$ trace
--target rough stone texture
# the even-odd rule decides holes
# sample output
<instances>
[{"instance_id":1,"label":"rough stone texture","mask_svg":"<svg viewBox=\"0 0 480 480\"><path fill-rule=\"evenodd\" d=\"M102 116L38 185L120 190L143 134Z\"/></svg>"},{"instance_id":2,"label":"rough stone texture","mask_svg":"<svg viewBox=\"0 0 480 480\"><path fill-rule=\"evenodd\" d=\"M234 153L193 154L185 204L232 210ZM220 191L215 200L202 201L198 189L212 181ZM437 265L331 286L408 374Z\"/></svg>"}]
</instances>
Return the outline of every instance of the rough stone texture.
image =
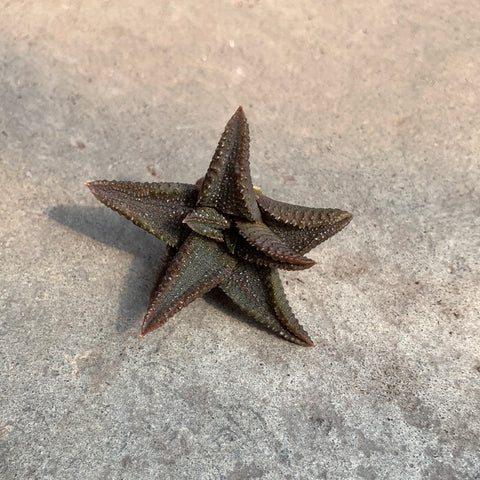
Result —
<instances>
[{"instance_id":1,"label":"rough stone texture","mask_svg":"<svg viewBox=\"0 0 480 480\"><path fill-rule=\"evenodd\" d=\"M2 3L0 10L0 386L0 478L29 479L473 479L480 479L479 227L480 141L480 10L478 1L244 1L47 1ZM304 349L288 343L250 322L219 295L197 300L157 331L140 340L140 324L164 245L96 202L82 183L100 178L193 182L205 172L223 126L240 103L245 108L252 134L252 177L265 193L283 201L347 209L356 216L347 229L311 253L318 264L308 271L283 274L292 306L318 346Z\"/></svg>"}]
</instances>

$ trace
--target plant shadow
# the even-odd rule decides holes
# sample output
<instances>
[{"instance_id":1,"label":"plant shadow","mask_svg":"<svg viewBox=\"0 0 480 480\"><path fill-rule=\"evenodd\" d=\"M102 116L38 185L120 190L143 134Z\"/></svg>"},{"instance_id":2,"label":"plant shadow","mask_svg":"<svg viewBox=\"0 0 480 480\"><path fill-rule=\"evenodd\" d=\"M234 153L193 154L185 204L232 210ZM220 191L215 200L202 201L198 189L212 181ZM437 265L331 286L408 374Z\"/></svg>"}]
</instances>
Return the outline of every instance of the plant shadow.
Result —
<instances>
[{"instance_id":1,"label":"plant shadow","mask_svg":"<svg viewBox=\"0 0 480 480\"><path fill-rule=\"evenodd\" d=\"M148 299L159 268L163 268L167 255L167 249L165 243L139 228L135 228L129 221L116 213L101 207L94 207L70 205L59 205L47 209L45 213L54 221L94 240L95 241L126 252L132 256L132 262L123 284L121 298L115 325L118 332L122 333L133 327L145 313L148 306Z\"/></svg>"}]
</instances>

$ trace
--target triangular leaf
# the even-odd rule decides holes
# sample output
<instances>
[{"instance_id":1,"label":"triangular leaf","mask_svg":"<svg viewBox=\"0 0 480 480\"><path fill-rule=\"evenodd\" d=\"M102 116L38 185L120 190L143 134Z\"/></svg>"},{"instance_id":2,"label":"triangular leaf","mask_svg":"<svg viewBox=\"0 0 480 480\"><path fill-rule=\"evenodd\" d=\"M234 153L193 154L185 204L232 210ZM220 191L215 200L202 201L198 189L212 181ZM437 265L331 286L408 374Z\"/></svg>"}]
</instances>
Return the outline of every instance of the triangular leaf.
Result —
<instances>
[{"instance_id":1,"label":"triangular leaf","mask_svg":"<svg viewBox=\"0 0 480 480\"><path fill-rule=\"evenodd\" d=\"M156 290L155 296L144 318L142 329L142 336L164 324L171 316L197 298L215 287L234 267L237 263L236 259L224 250L221 244L192 232L182 245L165 272L161 281Z\"/></svg>"},{"instance_id":2,"label":"triangular leaf","mask_svg":"<svg viewBox=\"0 0 480 480\"><path fill-rule=\"evenodd\" d=\"M225 217L219 213L214 208L206 207L196 207L191 213L187 215L183 221L186 224L194 231L201 235L211 238L217 241L224 242L224 236L223 231L230 227L230 221Z\"/></svg>"},{"instance_id":3,"label":"triangular leaf","mask_svg":"<svg viewBox=\"0 0 480 480\"><path fill-rule=\"evenodd\" d=\"M221 213L228 214L254 221L260 221L260 213L256 201L250 174L249 155L249 133L247 121L241 106L227 123L202 184L201 190L198 200L198 206L215 208Z\"/></svg>"},{"instance_id":4,"label":"triangular leaf","mask_svg":"<svg viewBox=\"0 0 480 480\"><path fill-rule=\"evenodd\" d=\"M303 328L295 318L284 295L282 287L278 287L276 280L272 284L271 275L275 276L274 270L245 262L240 262L227 277L220 282L219 287L243 310L252 317L286 339L297 344L313 346L312 342Z\"/></svg>"},{"instance_id":5,"label":"triangular leaf","mask_svg":"<svg viewBox=\"0 0 480 480\"><path fill-rule=\"evenodd\" d=\"M248 243L253 249L246 246L244 242L239 242L235 250L236 254L247 260L264 265L273 266L288 269L305 269L315 265L314 261L297 253L292 249L278 236L268 227L263 223L258 223L236 220L236 225L240 234Z\"/></svg>"},{"instance_id":6,"label":"triangular leaf","mask_svg":"<svg viewBox=\"0 0 480 480\"><path fill-rule=\"evenodd\" d=\"M299 254L303 254L309 251L341 230L351 221L352 215L348 212L337 209L319 208L313 208L295 205L277 201L263 195L257 195L257 201L262 213L265 224L293 250Z\"/></svg>"},{"instance_id":7,"label":"triangular leaf","mask_svg":"<svg viewBox=\"0 0 480 480\"><path fill-rule=\"evenodd\" d=\"M111 181L92 181L86 184L97 199L113 210L124 216L143 229L163 240L169 245L178 247L188 234L188 229L182 222L186 215L191 212L196 202L198 194L198 187L190 184L172 183L150 183Z\"/></svg>"}]
</instances>

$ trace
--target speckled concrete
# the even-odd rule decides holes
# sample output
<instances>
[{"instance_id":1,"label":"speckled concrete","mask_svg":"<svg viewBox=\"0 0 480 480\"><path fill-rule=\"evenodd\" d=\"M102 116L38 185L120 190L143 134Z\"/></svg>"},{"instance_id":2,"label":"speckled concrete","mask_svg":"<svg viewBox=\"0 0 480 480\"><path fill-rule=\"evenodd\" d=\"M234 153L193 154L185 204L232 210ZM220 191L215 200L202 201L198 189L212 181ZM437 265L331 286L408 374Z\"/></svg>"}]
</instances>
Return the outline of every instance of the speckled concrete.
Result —
<instances>
[{"instance_id":1,"label":"speckled concrete","mask_svg":"<svg viewBox=\"0 0 480 480\"><path fill-rule=\"evenodd\" d=\"M480 303L479 299L480 185L480 9L477 1L246 1L46 1L4 2L0 7L0 387L0 478L5 479L403 479L480 479ZM345 230L311 253L318 264L310 270L283 274L290 303L318 346L310 349L291 345L256 325L216 294L193 302L160 330L139 339L140 324L164 245L95 201L83 182L103 178L193 182L204 173L224 125L239 104L243 104L251 127L252 177L265 193L283 201L350 210L356 218Z\"/></svg>"}]
</instances>

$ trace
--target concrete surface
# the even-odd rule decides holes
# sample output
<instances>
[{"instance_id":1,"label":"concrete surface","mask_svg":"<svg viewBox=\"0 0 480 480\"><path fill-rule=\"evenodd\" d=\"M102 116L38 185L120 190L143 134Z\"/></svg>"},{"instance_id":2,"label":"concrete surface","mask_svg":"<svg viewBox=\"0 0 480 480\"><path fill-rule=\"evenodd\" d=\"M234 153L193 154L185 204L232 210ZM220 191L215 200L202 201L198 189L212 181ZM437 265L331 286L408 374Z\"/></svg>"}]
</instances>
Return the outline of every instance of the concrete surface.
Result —
<instances>
[{"instance_id":1,"label":"concrete surface","mask_svg":"<svg viewBox=\"0 0 480 480\"><path fill-rule=\"evenodd\" d=\"M480 11L478 1L261 1L52 1L2 2L0 9L0 229L1 260L0 307L0 479L480 479L479 225ZM219 295L196 301L158 331L140 340L140 325L163 245L95 201L82 183L100 178L193 182L204 173L224 125L239 104L243 104L251 126L253 182L278 200L348 209L356 215L352 225L312 253L319 265L307 271L284 274L292 306L318 346L312 350L291 345L250 322Z\"/></svg>"}]
</instances>

